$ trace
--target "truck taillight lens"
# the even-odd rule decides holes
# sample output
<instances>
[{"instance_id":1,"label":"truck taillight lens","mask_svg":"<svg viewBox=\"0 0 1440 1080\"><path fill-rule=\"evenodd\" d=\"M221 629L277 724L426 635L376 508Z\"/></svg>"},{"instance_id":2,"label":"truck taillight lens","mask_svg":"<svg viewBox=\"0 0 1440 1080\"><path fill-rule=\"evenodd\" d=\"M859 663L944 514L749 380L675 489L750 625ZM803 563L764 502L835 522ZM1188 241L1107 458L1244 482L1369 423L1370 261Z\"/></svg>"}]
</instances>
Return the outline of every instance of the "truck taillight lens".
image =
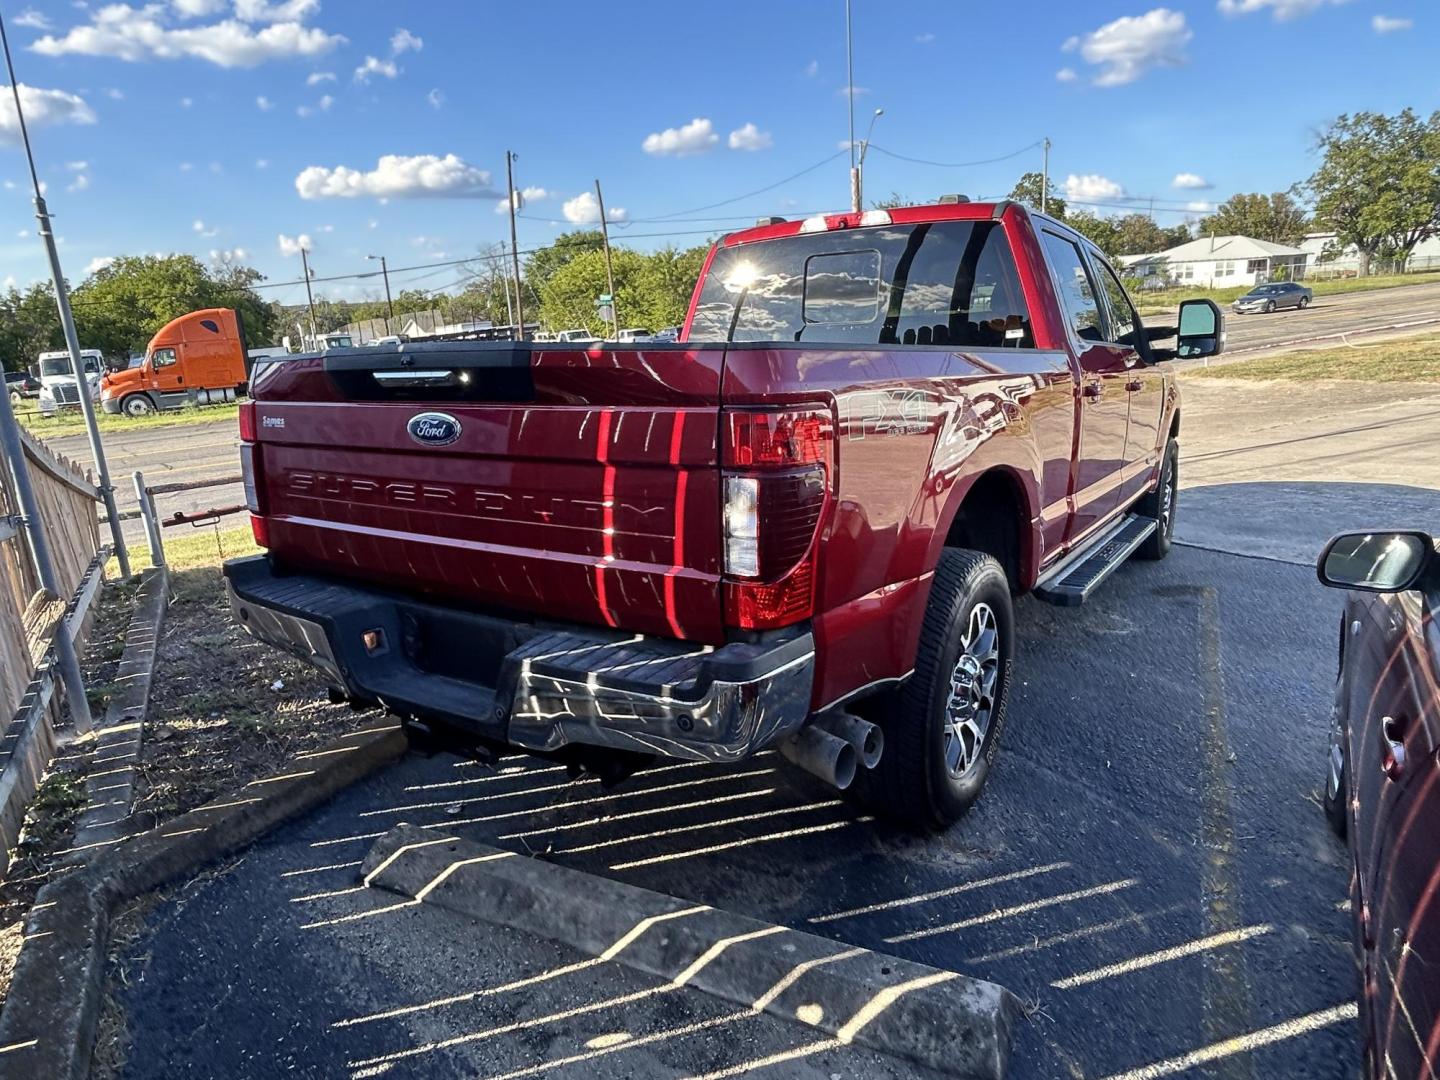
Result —
<instances>
[{"instance_id":1,"label":"truck taillight lens","mask_svg":"<svg viewBox=\"0 0 1440 1080\"><path fill-rule=\"evenodd\" d=\"M268 547L268 526L262 515L261 490L263 479L263 470L260 458L261 450L255 441L257 430L255 402L244 402L239 406L240 459L242 478L247 506L251 513L252 532L258 546Z\"/></svg>"},{"instance_id":2,"label":"truck taillight lens","mask_svg":"<svg viewBox=\"0 0 1440 1080\"><path fill-rule=\"evenodd\" d=\"M725 611L728 624L745 629L765 629L788 625L813 615L818 551L817 536L822 524L834 479L834 422L828 409L810 407L780 410L725 410L722 415L723 453Z\"/></svg>"},{"instance_id":3,"label":"truck taillight lens","mask_svg":"<svg viewBox=\"0 0 1440 1080\"><path fill-rule=\"evenodd\" d=\"M238 411L239 427L239 435L241 440L247 442L255 442L257 435L256 402L248 401L240 404Z\"/></svg>"}]
</instances>

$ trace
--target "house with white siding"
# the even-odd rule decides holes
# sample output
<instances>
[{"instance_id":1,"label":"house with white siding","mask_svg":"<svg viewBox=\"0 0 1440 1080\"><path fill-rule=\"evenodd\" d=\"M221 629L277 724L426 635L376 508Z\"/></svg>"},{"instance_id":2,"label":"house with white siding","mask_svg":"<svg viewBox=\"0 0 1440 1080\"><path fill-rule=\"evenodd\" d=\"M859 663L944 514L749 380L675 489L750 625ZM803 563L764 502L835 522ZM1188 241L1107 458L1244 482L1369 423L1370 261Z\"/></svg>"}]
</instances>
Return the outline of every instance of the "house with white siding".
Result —
<instances>
[{"instance_id":1,"label":"house with white siding","mask_svg":"<svg viewBox=\"0 0 1440 1080\"><path fill-rule=\"evenodd\" d=\"M1145 279L1157 276L1171 283L1204 287L1250 286L1274 280L1294 280L1304 276L1311 256L1306 250L1238 235L1226 236L1205 236L1159 253L1121 257L1127 274Z\"/></svg>"},{"instance_id":2,"label":"house with white siding","mask_svg":"<svg viewBox=\"0 0 1440 1080\"><path fill-rule=\"evenodd\" d=\"M1340 245L1335 232L1311 232L1302 239L1300 247L1310 255L1309 267L1312 272L1325 276L1353 276L1358 273L1359 261L1358 250L1352 245ZM1390 271L1415 272L1440 269L1440 236L1434 236L1417 244L1403 268L1381 259L1372 260L1372 272Z\"/></svg>"}]
</instances>

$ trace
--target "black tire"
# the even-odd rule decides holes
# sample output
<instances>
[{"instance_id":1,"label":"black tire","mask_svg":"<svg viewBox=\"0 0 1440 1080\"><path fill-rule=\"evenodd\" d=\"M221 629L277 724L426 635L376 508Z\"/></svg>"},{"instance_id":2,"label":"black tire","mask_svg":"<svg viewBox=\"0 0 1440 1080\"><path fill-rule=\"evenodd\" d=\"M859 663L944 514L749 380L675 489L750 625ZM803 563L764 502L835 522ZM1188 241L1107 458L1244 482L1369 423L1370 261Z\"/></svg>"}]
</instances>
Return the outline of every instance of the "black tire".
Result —
<instances>
[{"instance_id":1,"label":"black tire","mask_svg":"<svg viewBox=\"0 0 1440 1080\"><path fill-rule=\"evenodd\" d=\"M1273 313L1276 309L1275 301L1271 300L1266 302L1264 309L1264 313Z\"/></svg>"},{"instance_id":2,"label":"black tire","mask_svg":"<svg viewBox=\"0 0 1440 1080\"><path fill-rule=\"evenodd\" d=\"M1337 837L1345 839L1348 829L1348 808L1349 798L1348 757L1344 751L1345 742L1339 719L1339 706L1337 702L1328 751L1322 798L1322 804L1328 824Z\"/></svg>"},{"instance_id":3,"label":"black tire","mask_svg":"<svg viewBox=\"0 0 1440 1080\"><path fill-rule=\"evenodd\" d=\"M1301 311L1310 305L1310 297L1306 296L1302 296L1299 301L1298 307Z\"/></svg>"},{"instance_id":4,"label":"black tire","mask_svg":"<svg viewBox=\"0 0 1440 1080\"><path fill-rule=\"evenodd\" d=\"M154 403L147 394L138 393L127 396L123 399L121 405L122 412L128 417L137 418L153 414L156 410Z\"/></svg>"},{"instance_id":5,"label":"black tire","mask_svg":"<svg viewBox=\"0 0 1440 1080\"><path fill-rule=\"evenodd\" d=\"M1174 527L1178 501L1178 443L1172 438L1167 443L1155 487L1143 497L1137 505L1137 512L1160 522L1158 527L1135 552L1141 559L1156 561L1166 558L1173 544Z\"/></svg>"},{"instance_id":6,"label":"black tire","mask_svg":"<svg viewBox=\"0 0 1440 1080\"><path fill-rule=\"evenodd\" d=\"M857 778L856 794L875 813L910 828L939 831L958 820L979 797L997 753L1005 720L1013 665L1014 623L1010 584L1000 564L990 555L971 550L949 549L943 552L932 581L930 596L921 631L914 672L901 689L885 699L877 717L885 732L885 747L878 765ZM994 624L996 658L981 668L980 679L993 670L986 723L978 743L966 740L951 728L947 711L956 672L973 619L983 621L987 610ZM952 744L965 751L969 766L953 773L946 756Z\"/></svg>"}]
</instances>

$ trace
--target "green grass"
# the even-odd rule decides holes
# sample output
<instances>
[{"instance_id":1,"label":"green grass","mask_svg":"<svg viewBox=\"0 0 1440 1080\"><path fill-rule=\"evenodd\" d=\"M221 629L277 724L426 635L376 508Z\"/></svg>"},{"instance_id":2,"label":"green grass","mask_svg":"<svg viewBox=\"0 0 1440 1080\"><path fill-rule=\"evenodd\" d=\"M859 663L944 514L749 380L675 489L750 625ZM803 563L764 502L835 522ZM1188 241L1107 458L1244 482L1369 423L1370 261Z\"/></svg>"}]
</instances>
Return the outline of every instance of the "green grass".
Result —
<instances>
[{"instance_id":1,"label":"green grass","mask_svg":"<svg viewBox=\"0 0 1440 1080\"><path fill-rule=\"evenodd\" d=\"M177 529L164 530L164 549L167 563L172 573L203 568L217 568L226 560L261 553L261 549L254 542L249 522L243 525L216 530L212 527L194 530L186 529L182 532ZM151 565L149 545L139 544L130 547L129 553L132 569L138 570ZM112 558L106 573L112 577L116 572L116 564Z\"/></svg>"},{"instance_id":2,"label":"green grass","mask_svg":"<svg viewBox=\"0 0 1440 1080\"><path fill-rule=\"evenodd\" d=\"M236 425L238 405L234 403L220 405L191 407L155 413L145 417L135 418L105 413L97 403L96 409L98 426L101 432L120 432L195 425L221 421ZM77 408L64 410L49 418L41 416L32 399L27 399L17 410L17 416L30 433L41 439L83 434L86 430L83 414Z\"/></svg>"},{"instance_id":3,"label":"green grass","mask_svg":"<svg viewBox=\"0 0 1440 1080\"><path fill-rule=\"evenodd\" d=\"M1317 381L1322 380L1343 380L1367 382L1440 382L1440 334L1431 334L1355 346L1297 351L1192 370L1184 374L1186 378Z\"/></svg>"},{"instance_id":4,"label":"green grass","mask_svg":"<svg viewBox=\"0 0 1440 1080\"><path fill-rule=\"evenodd\" d=\"M1364 278L1342 278L1302 281L1317 296L1334 295L1440 282L1440 272L1397 275L1380 275ZM1142 314L1174 311L1182 299L1208 298L1223 306L1251 290L1252 286L1234 286L1225 288L1177 287L1158 291L1135 293L1135 299Z\"/></svg>"}]
</instances>

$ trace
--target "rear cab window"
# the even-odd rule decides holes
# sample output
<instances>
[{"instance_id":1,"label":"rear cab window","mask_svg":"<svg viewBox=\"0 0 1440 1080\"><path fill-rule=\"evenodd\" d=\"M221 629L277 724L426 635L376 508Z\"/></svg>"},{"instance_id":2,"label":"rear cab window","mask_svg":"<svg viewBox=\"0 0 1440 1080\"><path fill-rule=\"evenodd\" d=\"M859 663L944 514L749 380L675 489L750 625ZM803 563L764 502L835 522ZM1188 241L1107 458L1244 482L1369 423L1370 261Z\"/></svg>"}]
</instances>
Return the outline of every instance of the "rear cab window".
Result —
<instances>
[{"instance_id":1,"label":"rear cab window","mask_svg":"<svg viewBox=\"0 0 1440 1080\"><path fill-rule=\"evenodd\" d=\"M1006 235L998 223L989 221L947 221L838 230L755 242L717 250L705 281L688 337L690 341L841 343L864 345L932 345L959 348L1034 348L1031 320Z\"/></svg>"}]
</instances>

